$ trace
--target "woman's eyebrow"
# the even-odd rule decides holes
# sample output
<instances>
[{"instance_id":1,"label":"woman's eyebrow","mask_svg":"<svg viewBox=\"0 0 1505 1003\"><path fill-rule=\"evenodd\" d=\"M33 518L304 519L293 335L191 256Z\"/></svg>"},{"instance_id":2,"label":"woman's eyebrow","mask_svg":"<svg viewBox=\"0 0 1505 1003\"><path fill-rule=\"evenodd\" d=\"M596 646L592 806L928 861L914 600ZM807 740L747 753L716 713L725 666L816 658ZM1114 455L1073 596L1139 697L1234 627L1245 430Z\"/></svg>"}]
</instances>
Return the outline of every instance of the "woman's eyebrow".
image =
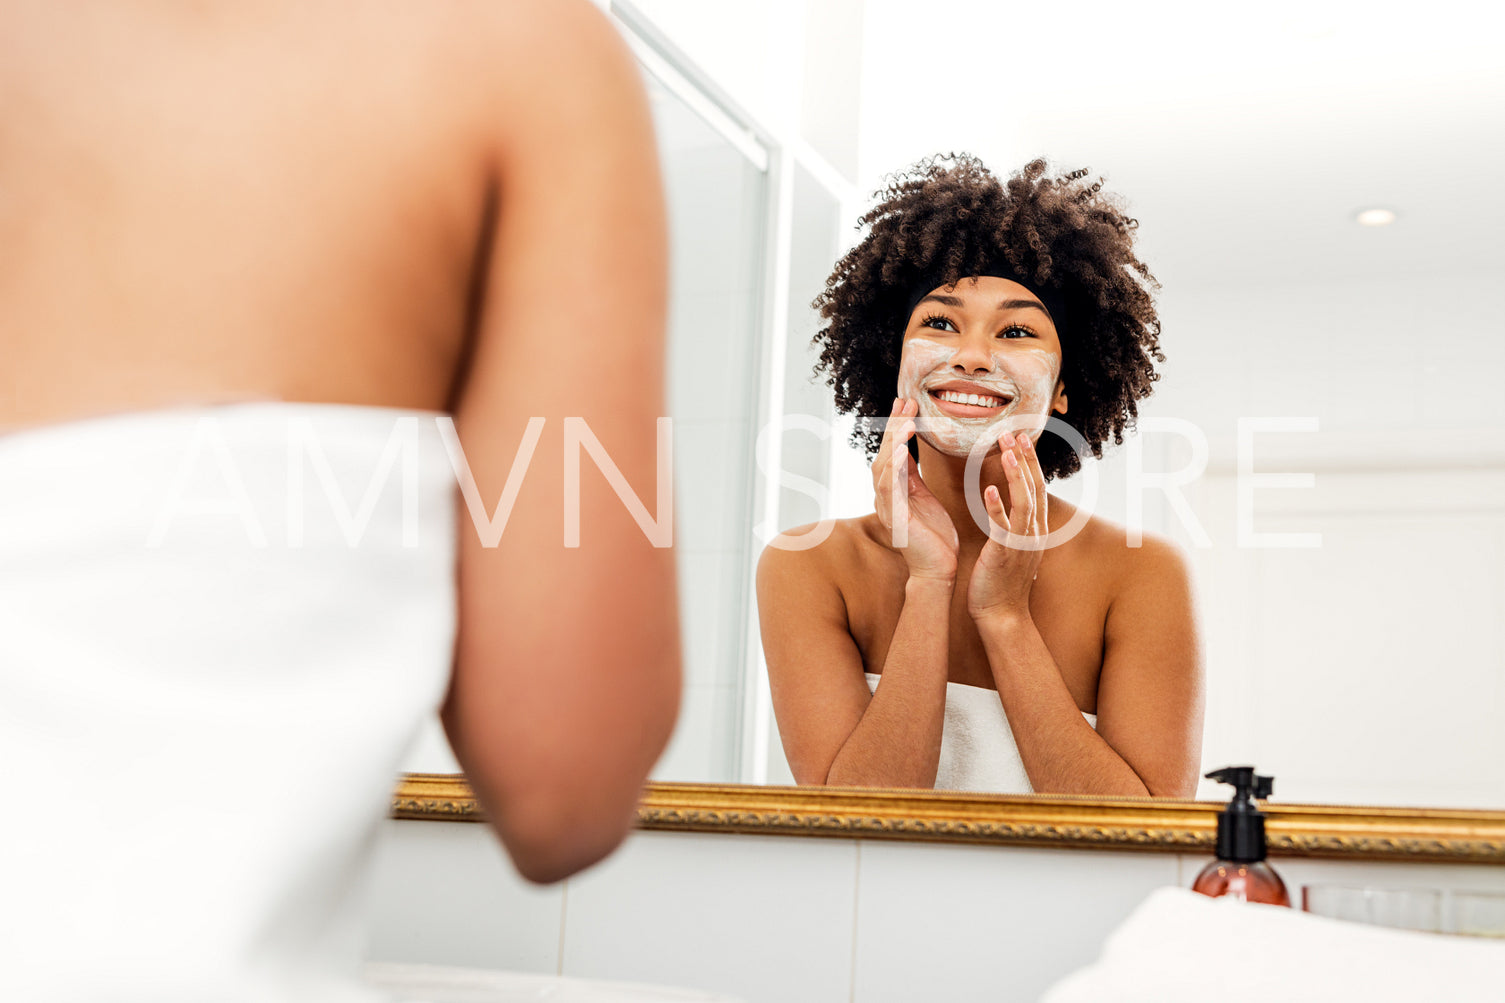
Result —
<instances>
[{"instance_id":1,"label":"woman's eyebrow","mask_svg":"<svg viewBox=\"0 0 1505 1003\"><path fill-rule=\"evenodd\" d=\"M932 301L939 302L950 307L960 308L964 305L963 300L959 297L943 294L928 294L919 300L917 304Z\"/></svg>"},{"instance_id":2,"label":"woman's eyebrow","mask_svg":"<svg viewBox=\"0 0 1505 1003\"><path fill-rule=\"evenodd\" d=\"M1012 310L1033 308L1049 315L1041 303L1034 300L1028 300L1014 299L1001 301L998 305L997 310Z\"/></svg>"}]
</instances>

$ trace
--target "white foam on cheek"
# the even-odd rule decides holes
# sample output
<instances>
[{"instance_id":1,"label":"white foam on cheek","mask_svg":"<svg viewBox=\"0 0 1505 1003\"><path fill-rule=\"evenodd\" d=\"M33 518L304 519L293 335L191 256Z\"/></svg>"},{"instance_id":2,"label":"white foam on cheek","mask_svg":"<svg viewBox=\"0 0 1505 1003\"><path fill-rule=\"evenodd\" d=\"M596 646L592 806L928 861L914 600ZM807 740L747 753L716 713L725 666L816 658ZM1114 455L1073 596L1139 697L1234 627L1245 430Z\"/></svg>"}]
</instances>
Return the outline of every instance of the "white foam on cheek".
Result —
<instances>
[{"instance_id":1,"label":"white foam on cheek","mask_svg":"<svg viewBox=\"0 0 1505 1003\"><path fill-rule=\"evenodd\" d=\"M967 456L979 441L995 442L1005 430L1022 427L1034 432L1044 428L1059 371L1059 357L1044 349L1016 346L992 352L991 360L995 383L1000 375L1013 384L1017 392L1010 404L992 418L958 418L942 413L924 387L947 380L955 349L923 338L910 338L905 344L901 359L898 386L900 396L919 401L917 434L940 452L955 456Z\"/></svg>"},{"instance_id":2,"label":"white foam on cheek","mask_svg":"<svg viewBox=\"0 0 1505 1003\"><path fill-rule=\"evenodd\" d=\"M936 343L922 338L912 338L905 342L900 364L899 393L901 397L920 400L923 410L925 394L920 391L924 381L936 371L948 369L956 353L954 348Z\"/></svg>"},{"instance_id":3,"label":"white foam on cheek","mask_svg":"<svg viewBox=\"0 0 1505 1003\"><path fill-rule=\"evenodd\" d=\"M1044 420L1048 415L1059 373L1059 358L1048 350L1022 347L1006 353L994 353L994 362L996 367L1010 376L1019 391L1019 395L1006 411L1014 414L1041 418L1040 422L1029 426L1034 432L1044 427Z\"/></svg>"},{"instance_id":4,"label":"white foam on cheek","mask_svg":"<svg viewBox=\"0 0 1505 1003\"><path fill-rule=\"evenodd\" d=\"M924 388L927 381L938 382L937 374L945 374L956 354L955 348L919 338L911 338L905 345L900 367L899 390L901 397L916 400L919 406L916 433L934 448L949 455L967 455L976 436L972 423L943 414L937 408L934 399Z\"/></svg>"}]
</instances>

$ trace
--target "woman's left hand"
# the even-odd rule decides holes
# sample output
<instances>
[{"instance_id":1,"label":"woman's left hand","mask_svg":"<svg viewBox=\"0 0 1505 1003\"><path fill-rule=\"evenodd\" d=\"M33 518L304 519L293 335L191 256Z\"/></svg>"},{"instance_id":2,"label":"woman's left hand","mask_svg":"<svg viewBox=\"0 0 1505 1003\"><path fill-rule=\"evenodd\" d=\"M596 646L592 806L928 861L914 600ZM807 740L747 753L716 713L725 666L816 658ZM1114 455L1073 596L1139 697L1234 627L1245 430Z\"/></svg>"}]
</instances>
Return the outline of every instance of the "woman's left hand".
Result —
<instances>
[{"instance_id":1,"label":"woman's left hand","mask_svg":"<svg viewBox=\"0 0 1505 1003\"><path fill-rule=\"evenodd\" d=\"M1027 432L1017 434L1005 433L999 440L1010 503L1006 513L997 487L986 487L983 496L990 522L990 533L972 571L968 587L968 611L975 620L993 619L1028 620L1031 588L1041 562L1048 529L1045 481L1038 457Z\"/></svg>"}]
</instances>

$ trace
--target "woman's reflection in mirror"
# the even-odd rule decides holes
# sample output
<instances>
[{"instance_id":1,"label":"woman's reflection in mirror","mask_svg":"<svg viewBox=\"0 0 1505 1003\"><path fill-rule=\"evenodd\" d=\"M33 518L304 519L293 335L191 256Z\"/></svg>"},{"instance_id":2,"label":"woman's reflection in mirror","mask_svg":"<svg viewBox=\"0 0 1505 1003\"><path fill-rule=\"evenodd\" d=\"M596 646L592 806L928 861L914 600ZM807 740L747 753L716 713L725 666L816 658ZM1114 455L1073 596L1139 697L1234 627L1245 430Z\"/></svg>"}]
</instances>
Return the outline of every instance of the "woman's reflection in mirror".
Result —
<instances>
[{"instance_id":1,"label":"woman's reflection in mirror","mask_svg":"<svg viewBox=\"0 0 1505 1003\"><path fill-rule=\"evenodd\" d=\"M1059 176L1038 159L1004 181L966 155L931 158L890 179L878 205L864 216L865 238L839 261L815 304L822 319L820 369L834 388L838 411L861 417L854 438L872 460L874 512L838 522L820 545L800 548L800 527L773 541L758 564L758 603L773 702L787 760L798 783L1126 796L1193 797L1199 771L1203 710L1203 666L1187 560L1173 543L1149 533L1131 547L1124 528L1048 494L1048 482L1073 474L1131 427L1164 359L1152 293L1159 285L1133 248L1137 222L1083 170Z\"/></svg>"}]
</instances>

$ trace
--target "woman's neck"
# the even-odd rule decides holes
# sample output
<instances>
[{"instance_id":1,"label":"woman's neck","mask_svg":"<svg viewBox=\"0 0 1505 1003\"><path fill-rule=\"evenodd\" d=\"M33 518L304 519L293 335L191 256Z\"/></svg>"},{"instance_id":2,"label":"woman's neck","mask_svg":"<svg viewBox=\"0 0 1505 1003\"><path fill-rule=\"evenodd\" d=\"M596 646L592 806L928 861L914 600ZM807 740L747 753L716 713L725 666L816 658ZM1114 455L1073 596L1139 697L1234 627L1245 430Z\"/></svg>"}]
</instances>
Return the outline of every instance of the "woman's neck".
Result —
<instances>
[{"instance_id":1,"label":"woman's neck","mask_svg":"<svg viewBox=\"0 0 1505 1003\"><path fill-rule=\"evenodd\" d=\"M955 457L939 452L923 440L918 440L921 476L928 488L947 511L957 531L960 548L965 552L979 550L987 537L985 530L969 511L965 489L968 462L966 457ZM1003 467L1001 452L993 451L981 460L980 479L976 485L975 501L981 516L983 492L990 484L998 488L1005 512L1009 511L1010 499L1008 480Z\"/></svg>"}]
</instances>

